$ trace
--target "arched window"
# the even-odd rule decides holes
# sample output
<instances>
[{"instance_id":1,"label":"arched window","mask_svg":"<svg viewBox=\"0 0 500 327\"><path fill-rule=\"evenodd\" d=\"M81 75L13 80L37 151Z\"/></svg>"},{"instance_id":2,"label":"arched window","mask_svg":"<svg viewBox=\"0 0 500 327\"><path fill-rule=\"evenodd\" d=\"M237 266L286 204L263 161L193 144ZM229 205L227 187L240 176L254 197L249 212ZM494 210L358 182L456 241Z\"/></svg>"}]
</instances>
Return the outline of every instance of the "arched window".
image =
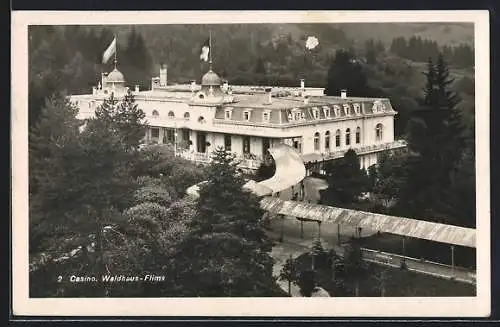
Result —
<instances>
[{"instance_id":1,"label":"arched window","mask_svg":"<svg viewBox=\"0 0 500 327\"><path fill-rule=\"evenodd\" d=\"M356 130L356 144L359 144L360 143L361 135L360 136L361 131L360 127L357 127Z\"/></svg>"},{"instance_id":2,"label":"arched window","mask_svg":"<svg viewBox=\"0 0 500 327\"><path fill-rule=\"evenodd\" d=\"M189 112L185 112L184 114L184 118L185 120L189 120L190 119L190 115Z\"/></svg>"},{"instance_id":3,"label":"arched window","mask_svg":"<svg viewBox=\"0 0 500 327\"><path fill-rule=\"evenodd\" d=\"M346 146L349 146L350 144L350 130L348 127L346 130L346 134L345 138L346 136L345 142Z\"/></svg>"},{"instance_id":4,"label":"arched window","mask_svg":"<svg viewBox=\"0 0 500 327\"><path fill-rule=\"evenodd\" d=\"M159 117L159 112L157 110L153 110L152 112L152 116L155 117Z\"/></svg>"},{"instance_id":5,"label":"arched window","mask_svg":"<svg viewBox=\"0 0 500 327\"><path fill-rule=\"evenodd\" d=\"M204 117L202 116L201 115L198 119L199 124L200 123L204 123L205 121Z\"/></svg>"},{"instance_id":6,"label":"arched window","mask_svg":"<svg viewBox=\"0 0 500 327\"><path fill-rule=\"evenodd\" d=\"M383 139L383 125L380 123L376 125L376 140L379 141Z\"/></svg>"},{"instance_id":7,"label":"arched window","mask_svg":"<svg viewBox=\"0 0 500 327\"><path fill-rule=\"evenodd\" d=\"M338 129L336 132L335 140L336 146L336 147L340 147L341 141L341 131Z\"/></svg>"},{"instance_id":8,"label":"arched window","mask_svg":"<svg viewBox=\"0 0 500 327\"><path fill-rule=\"evenodd\" d=\"M319 132L316 132L314 135L314 151L319 151L320 149L320 136Z\"/></svg>"},{"instance_id":9,"label":"arched window","mask_svg":"<svg viewBox=\"0 0 500 327\"><path fill-rule=\"evenodd\" d=\"M325 134L325 149L326 151L330 149L330 131L326 131Z\"/></svg>"},{"instance_id":10,"label":"arched window","mask_svg":"<svg viewBox=\"0 0 500 327\"><path fill-rule=\"evenodd\" d=\"M173 119L175 116L174 112L173 111L169 111L168 116L169 119Z\"/></svg>"}]
</instances>

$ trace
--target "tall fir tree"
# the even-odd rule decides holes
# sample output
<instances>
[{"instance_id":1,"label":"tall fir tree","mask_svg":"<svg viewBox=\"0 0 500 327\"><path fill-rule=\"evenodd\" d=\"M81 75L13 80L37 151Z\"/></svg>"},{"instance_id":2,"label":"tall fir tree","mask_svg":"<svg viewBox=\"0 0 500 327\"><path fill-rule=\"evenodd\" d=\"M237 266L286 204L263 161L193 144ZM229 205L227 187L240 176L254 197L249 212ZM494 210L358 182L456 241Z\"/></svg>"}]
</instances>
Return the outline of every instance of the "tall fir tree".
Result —
<instances>
[{"instance_id":1,"label":"tall fir tree","mask_svg":"<svg viewBox=\"0 0 500 327\"><path fill-rule=\"evenodd\" d=\"M425 95L421 109L416 112L409 125L409 145L412 152L418 155L409 158L408 165L409 170L408 181L402 193L402 200L399 206L404 206L409 214L423 217L436 216L440 214L440 204L443 200L445 191L450 185L452 175L464 149L464 130L459 112L456 107L456 95L449 89L453 81L450 77L448 69L442 55L439 55L436 66L429 60L426 86L424 91ZM436 218L435 219L446 219L446 217Z\"/></svg>"}]
</instances>

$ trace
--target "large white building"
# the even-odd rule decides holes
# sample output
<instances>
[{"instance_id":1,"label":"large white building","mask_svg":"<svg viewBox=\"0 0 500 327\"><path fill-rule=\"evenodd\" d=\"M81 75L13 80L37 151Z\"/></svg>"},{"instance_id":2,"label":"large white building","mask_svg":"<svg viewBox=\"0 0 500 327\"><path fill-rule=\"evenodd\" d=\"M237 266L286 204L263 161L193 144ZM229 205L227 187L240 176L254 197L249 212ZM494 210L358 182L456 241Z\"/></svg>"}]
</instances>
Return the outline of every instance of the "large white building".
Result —
<instances>
[{"instance_id":1,"label":"large white building","mask_svg":"<svg viewBox=\"0 0 500 327\"><path fill-rule=\"evenodd\" d=\"M139 90L137 86L133 92L138 105L146 114L148 128L145 143L174 144L177 155L196 161L208 162L212 151L219 145L241 157L241 168L256 169L265 158L267 149L279 143L284 143L295 147L301 155L306 167L319 169L321 162L342 157L350 147L358 153L362 167L367 168L377 162L377 154L382 151L404 147L404 142L394 140L394 117L396 113L388 99L349 97L346 90L339 91L339 96L325 96L323 88L305 87L305 80L299 80L296 88L273 86L246 86L228 85L211 69L201 78L201 86L194 81L189 84L168 84L166 66L162 66L159 76L152 79L151 90ZM79 106L79 118L84 119L91 117L99 104L113 93L116 98L122 97L127 91L124 75L115 68L112 72L103 75L100 84L93 88L92 94L71 96L71 100Z\"/></svg>"}]
</instances>

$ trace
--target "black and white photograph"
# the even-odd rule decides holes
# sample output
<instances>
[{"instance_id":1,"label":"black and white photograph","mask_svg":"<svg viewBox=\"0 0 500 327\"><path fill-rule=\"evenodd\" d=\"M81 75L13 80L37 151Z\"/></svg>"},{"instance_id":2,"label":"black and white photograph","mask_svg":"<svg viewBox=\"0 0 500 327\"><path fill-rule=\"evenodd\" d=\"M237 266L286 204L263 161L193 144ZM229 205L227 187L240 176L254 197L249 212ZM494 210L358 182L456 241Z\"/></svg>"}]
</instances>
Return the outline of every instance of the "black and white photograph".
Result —
<instances>
[{"instance_id":1,"label":"black and white photograph","mask_svg":"<svg viewBox=\"0 0 500 327\"><path fill-rule=\"evenodd\" d=\"M489 47L487 12L354 13L260 12L81 12L13 13L12 202L14 307L37 314L162 315L226 315L411 316L482 316L489 314Z\"/></svg>"}]
</instances>

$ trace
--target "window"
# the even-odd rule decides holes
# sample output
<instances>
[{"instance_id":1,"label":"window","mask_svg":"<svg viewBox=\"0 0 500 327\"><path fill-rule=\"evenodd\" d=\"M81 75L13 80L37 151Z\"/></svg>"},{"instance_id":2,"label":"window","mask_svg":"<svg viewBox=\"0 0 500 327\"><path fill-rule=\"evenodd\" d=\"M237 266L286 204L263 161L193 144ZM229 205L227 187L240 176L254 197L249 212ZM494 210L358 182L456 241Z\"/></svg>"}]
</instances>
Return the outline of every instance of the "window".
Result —
<instances>
[{"instance_id":1,"label":"window","mask_svg":"<svg viewBox=\"0 0 500 327\"><path fill-rule=\"evenodd\" d=\"M249 121L250 119L250 111L244 111L244 116L243 114L244 120Z\"/></svg>"},{"instance_id":2,"label":"window","mask_svg":"<svg viewBox=\"0 0 500 327\"><path fill-rule=\"evenodd\" d=\"M359 144L360 142L360 131L361 133L360 127L357 127L356 130L356 144Z\"/></svg>"},{"instance_id":3,"label":"window","mask_svg":"<svg viewBox=\"0 0 500 327\"><path fill-rule=\"evenodd\" d=\"M340 147L341 141L341 131L338 129L336 132L335 140L336 146L336 147Z\"/></svg>"},{"instance_id":4,"label":"window","mask_svg":"<svg viewBox=\"0 0 500 327\"><path fill-rule=\"evenodd\" d=\"M322 108L324 109L323 110L325 117L325 118L329 118L331 117L330 108L326 106Z\"/></svg>"},{"instance_id":5,"label":"window","mask_svg":"<svg viewBox=\"0 0 500 327\"><path fill-rule=\"evenodd\" d=\"M376 125L376 140L379 141L383 139L383 125L380 123Z\"/></svg>"},{"instance_id":6,"label":"window","mask_svg":"<svg viewBox=\"0 0 500 327\"><path fill-rule=\"evenodd\" d=\"M169 111L168 116L169 119L173 119L175 116L174 112L173 111Z\"/></svg>"},{"instance_id":7,"label":"window","mask_svg":"<svg viewBox=\"0 0 500 327\"><path fill-rule=\"evenodd\" d=\"M350 105L346 103L347 104L343 104L343 107L344 113L346 116L350 115Z\"/></svg>"},{"instance_id":8,"label":"window","mask_svg":"<svg viewBox=\"0 0 500 327\"><path fill-rule=\"evenodd\" d=\"M318 109L314 109L312 110L314 119L319 119L319 111Z\"/></svg>"},{"instance_id":9,"label":"window","mask_svg":"<svg viewBox=\"0 0 500 327\"><path fill-rule=\"evenodd\" d=\"M203 93L199 93L198 96L199 99L204 99L204 97L205 97Z\"/></svg>"},{"instance_id":10,"label":"window","mask_svg":"<svg viewBox=\"0 0 500 327\"><path fill-rule=\"evenodd\" d=\"M249 154L250 152L250 137L248 136L244 136L243 139L243 153L245 154Z\"/></svg>"},{"instance_id":11,"label":"window","mask_svg":"<svg viewBox=\"0 0 500 327\"><path fill-rule=\"evenodd\" d=\"M185 112L184 114L184 118L185 120L189 120L190 118L190 113L189 112Z\"/></svg>"},{"instance_id":12,"label":"window","mask_svg":"<svg viewBox=\"0 0 500 327\"><path fill-rule=\"evenodd\" d=\"M198 122L201 123L205 123L205 120L203 116L201 116L198 118Z\"/></svg>"},{"instance_id":13,"label":"window","mask_svg":"<svg viewBox=\"0 0 500 327\"><path fill-rule=\"evenodd\" d=\"M320 136L319 132L316 132L314 135L314 151L319 151L320 149Z\"/></svg>"},{"instance_id":14,"label":"window","mask_svg":"<svg viewBox=\"0 0 500 327\"><path fill-rule=\"evenodd\" d=\"M175 143L175 133L174 129L168 128L166 130L166 138L167 142L165 143L169 143L171 144Z\"/></svg>"},{"instance_id":15,"label":"window","mask_svg":"<svg viewBox=\"0 0 500 327\"><path fill-rule=\"evenodd\" d=\"M356 103L352 106L354 106L354 108L356 115L359 115L361 112L360 108L360 104Z\"/></svg>"},{"instance_id":16,"label":"window","mask_svg":"<svg viewBox=\"0 0 500 327\"><path fill-rule=\"evenodd\" d=\"M270 117L271 113L269 111L265 111L263 114L263 120L264 122L268 122L270 121Z\"/></svg>"},{"instance_id":17,"label":"window","mask_svg":"<svg viewBox=\"0 0 500 327\"><path fill-rule=\"evenodd\" d=\"M152 116L155 117L159 117L159 112L157 110L153 110L152 112Z\"/></svg>"},{"instance_id":18,"label":"window","mask_svg":"<svg viewBox=\"0 0 500 327\"><path fill-rule=\"evenodd\" d=\"M329 150L330 148L330 133L331 132L327 131L325 133L325 150Z\"/></svg>"},{"instance_id":19,"label":"window","mask_svg":"<svg viewBox=\"0 0 500 327\"><path fill-rule=\"evenodd\" d=\"M292 113L289 113L288 115L288 119L289 121L293 121L294 115L293 117Z\"/></svg>"},{"instance_id":20,"label":"window","mask_svg":"<svg viewBox=\"0 0 500 327\"><path fill-rule=\"evenodd\" d=\"M346 137L345 142L346 146L349 146L350 144L350 130L348 127L346 130Z\"/></svg>"},{"instance_id":21,"label":"window","mask_svg":"<svg viewBox=\"0 0 500 327\"><path fill-rule=\"evenodd\" d=\"M231 135L229 134L224 134L224 147L226 151L231 151Z\"/></svg>"},{"instance_id":22,"label":"window","mask_svg":"<svg viewBox=\"0 0 500 327\"><path fill-rule=\"evenodd\" d=\"M229 110L225 110L225 118L226 120L230 120L232 115L232 111L228 109Z\"/></svg>"},{"instance_id":23,"label":"window","mask_svg":"<svg viewBox=\"0 0 500 327\"><path fill-rule=\"evenodd\" d=\"M154 138L158 139L159 137L159 128L152 128L151 131L151 137Z\"/></svg>"},{"instance_id":24,"label":"window","mask_svg":"<svg viewBox=\"0 0 500 327\"><path fill-rule=\"evenodd\" d=\"M334 105L334 112L336 117L340 116L340 107L338 105Z\"/></svg>"}]
</instances>

